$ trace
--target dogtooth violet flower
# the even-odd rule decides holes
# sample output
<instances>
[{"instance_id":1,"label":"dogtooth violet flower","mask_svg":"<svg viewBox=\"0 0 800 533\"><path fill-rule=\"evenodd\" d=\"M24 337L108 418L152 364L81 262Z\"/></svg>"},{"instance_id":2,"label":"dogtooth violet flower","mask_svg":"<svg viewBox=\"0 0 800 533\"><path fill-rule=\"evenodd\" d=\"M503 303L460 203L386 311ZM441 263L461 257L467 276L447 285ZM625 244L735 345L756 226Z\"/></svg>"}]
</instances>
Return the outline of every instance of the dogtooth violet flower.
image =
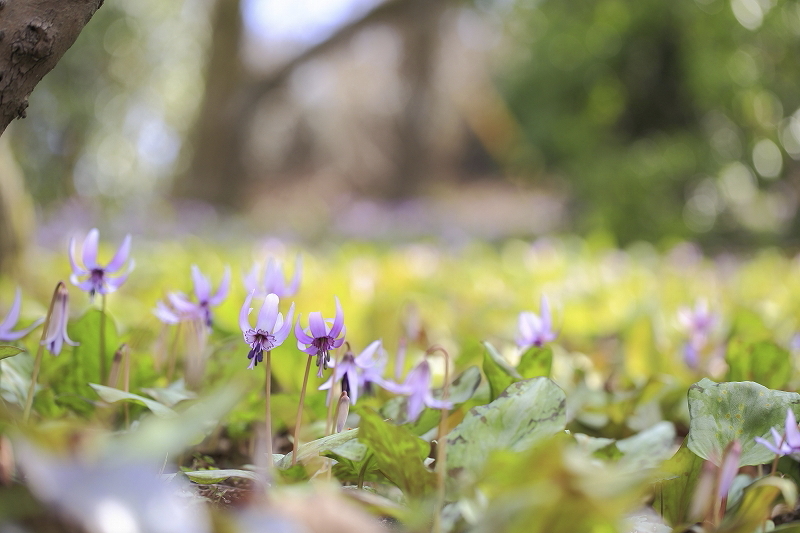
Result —
<instances>
[{"instance_id":1,"label":"dogtooth violet flower","mask_svg":"<svg viewBox=\"0 0 800 533\"><path fill-rule=\"evenodd\" d=\"M403 384L398 384L386 381L382 383L382 386L391 392L407 396L407 415L408 421L415 421L419 416L425 406L436 409L450 409L454 405L450 402L437 399L433 397L431 389L432 376L428 360L424 359L411 370Z\"/></svg>"},{"instance_id":2,"label":"dogtooth violet flower","mask_svg":"<svg viewBox=\"0 0 800 533\"><path fill-rule=\"evenodd\" d=\"M556 339L556 335L552 330L551 315L547 298L543 295L541 298L540 309L540 315L527 311L521 312L518 319L518 333L516 343L521 348L533 346L539 347Z\"/></svg>"},{"instance_id":3,"label":"dogtooth violet flower","mask_svg":"<svg viewBox=\"0 0 800 533\"><path fill-rule=\"evenodd\" d=\"M173 324L185 319L199 319L210 328L214 320L210 307L220 305L227 296L230 289L230 269L226 266L222 280L216 292L212 294L212 287L208 278L204 276L196 265L192 265L191 269L196 302L191 301L186 295L180 292L171 292L166 296L173 309L161 302L157 302L154 314L164 322Z\"/></svg>"},{"instance_id":4,"label":"dogtooth violet flower","mask_svg":"<svg viewBox=\"0 0 800 533\"><path fill-rule=\"evenodd\" d=\"M343 344L346 329L344 325L344 315L338 297L335 298L336 312L334 319L323 319L321 312L309 312L309 328L304 330L300 327L300 314L295 325L295 335L298 341L297 345L299 349L310 356L316 356L316 364L318 368L317 377L322 377L323 370L328 368L330 358L329 351L339 347Z\"/></svg>"},{"instance_id":5,"label":"dogtooth violet flower","mask_svg":"<svg viewBox=\"0 0 800 533\"><path fill-rule=\"evenodd\" d=\"M258 315L255 328L251 327L249 320L249 314L252 310L250 306L254 293L250 293L245 300L240 312L239 323L246 343L250 345L251 349L247 356L250 361L248 368L253 369L258 363L263 362L263 352L271 350L281 345L286 339L291 331L292 319L294 311L294 302L290 307L285 319L282 313L278 312L279 300L277 294L271 293L266 296Z\"/></svg>"},{"instance_id":6,"label":"dogtooth violet flower","mask_svg":"<svg viewBox=\"0 0 800 533\"><path fill-rule=\"evenodd\" d=\"M696 302L694 308L683 307L678 310L678 321L684 330L688 333L689 337L688 341L684 344L684 360L690 368L696 368L698 363L699 355L708 342L714 328L719 321L719 314L710 311L707 300L701 299Z\"/></svg>"},{"instance_id":7,"label":"dogtooth violet flower","mask_svg":"<svg viewBox=\"0 0 800 533\"><path fill-rule=\"evenodd\" d=\"M370 383L383 384L382 374L385 363L385 358L381 357L382 343L379 339L368 345L357 357L348 349L340 361L336 362L334 366L334 372L326 382L320 386L318 390L328 390L326 404L330 404L332 387L338 380L342 380L342 389L348 393L351 404L356 404L360 389L364 389Z\"/></svg>"},{"instance_id":8,"label":"dogtooth violet flower","mask_svg":"<svg viewBox=\"0 0 800 533\"><path fill-rule=\"evenodd\" d=\"M39 319L29 326L21 330L13 331L19 319L21 302L21 291L18 287L15 293L15 297L11 307L6 316L0 323L0 341L14 341L20 339L29 333L43 322L44 318Z\"/></svg>"},{"instance_id":9,"label":"dogtooth violet flower","mask_svg":"<svg viewBox=\"0 0 800 533\"><path fill-rule=\"evenodd\" d=\"M800 433L794 412L790 407L787 411L785 423L785 435L781 435L775 428L771 428L771 432L774 440L774 444L765 439L760 437L756 437L755 441L761 444L777 455L789 455L800 461Z\"/></svg>"},{"instance_id":10,"label":"dogtooth violet flower","mask_svg":"<svg viewBox=\"0 0 800 533\"><path fill-rule=\"evenodd\" d=\"M126 272L119 274L129 256L131 244L131 236L127 235L113 257L105 267L97 262L99 231L94 227L88 234L84 241L82 249L82 257L83 267L77 264L75 254L75 239L71 238L68 253L72 271L70 281L79 288L89 292L90 298L94 297L95 293L106 294L116 291L125 281L134 267L134 262L131 258ZM83 276L87 279L80 280Z\"/></svg>"},{"instance_id":11,"label":"dogtooth violet flower","mask_svg":"<svg viewBox=\"0 0 800 533\"><path fill-rule=\"evenodd\" d=\"M302 273L302 263L301 256L298 255L295 262L295 269L292 279L288 284L285 280L284 273L281 264L273 258L269 258L263 273L263 277L259 281L259 265L255 263L250 272L244 278L244 284L248 292L255 292L255 295L273 293L282 298L293 296L298 291Z\"/></svg>"},{"instance_id":12,"label":"dogtooth violet flower","mask_svg":"<svg viewBox=\"0 0 800 533\"><path fill-rule=\"evenodd\" d=\"M69 294L67 289L63 282L60 282L56 290L55 297L45 336L41 342L55 357L60 354L63 344L66 343L72 346L78 346L79 343L72 341L69 337L67 332L68 314L68 298Z\"/></svg>"}]
</instances>

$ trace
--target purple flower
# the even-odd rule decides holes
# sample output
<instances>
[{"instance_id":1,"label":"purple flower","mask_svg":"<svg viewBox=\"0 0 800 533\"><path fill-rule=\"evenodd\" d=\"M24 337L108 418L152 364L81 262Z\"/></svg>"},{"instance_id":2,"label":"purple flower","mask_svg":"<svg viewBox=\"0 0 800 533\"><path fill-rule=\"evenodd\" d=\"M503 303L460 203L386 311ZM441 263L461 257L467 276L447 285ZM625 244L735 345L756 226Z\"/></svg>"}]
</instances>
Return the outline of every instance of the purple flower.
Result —
<instances>
[{"instance_id":1,"label":"purple flower","mask_svg":"<svg viewBox=\"0 0 800 533\"><path fill-rule=\"evenodd\" d=\"M418 365L411 370L403 384L397 384L384 381L381 385L388 390L397 394L408 396L407 409L407 415L408 421L413 421L417 419L425 406L437 409L449 409L453 406L451 402L439 400L434 398L431 391L431 381L432 377L429 364L425 358Z\"/></svg>"},{"instance_id":2,"label":"purple flower","mask_svg":"<svg viewBox=\"0 0 800 533\"><path fill-rule=\"evenodd\" d=\"M263 362L263 351L270 351L283 343L290 333L294 308L293 302L284 320L283 314L278 312L279 302L278 296L272 293L268 294L265 298L257 318L256 328L250 326L248 315L253 309L249 307L253 297L253 293L249 293L241 309L239 320L244 339L251 347L248 357L250 361L249 369L253 369L259 362Z\"/></svg>"},{"instance_id":3,"label":"purple flower","mask_svg":"<svg viewBox=\"0 0 800 533\"><path fill-rule=\"evenodd\" d=\"M782 436L775 428L771 428L771 432L774 440L774 445L764 438L756 437L755 440L777 455L790 455L794 458L800 458L800 431L794 413L791 408L788 408L785 423L785 436Z\"/></svg>"},{"instance_id":4,"label":"purple flower","mask_svg":"<svg viewBox=\"0 0 800 533\"><path fill-rule=\"evenodd\" d=\"M333 373L325 383L319 387L319 390L328 390L328 396L326 404L330 403L332 386L337 380L342 380L342 389L347 392L351 403L356 404L360 390L367 387L369 383L376 383L380 384L384 381L381 376L386 363L385 357L382 357L382 344L380 340L375 340L356 357L349 349L344 355L341 361L336 363Z\"/></svg>"},{"instance_id":5,"label":"purple flower","mask_svg":"<svg viewBox=\"0 0 800 533\"><path fill-rule=\"evenodd\" d=\"M38 319L28 327L24 329L16 331L11 331L16 325L19 318L21 301L21 290L17 287L15 295L14 301L7 315L0 324L0 341L15 341L24 337L43 322L44 318Z\"/></svg>"},{"instance_id":6,"label":"purple flower","mask_svg":"<svg viewBox=\"0 0 800 533\"><path fill-rule=\"evenodd\" d=\"M249 273L244 277L244 284L248 292L255 292L255 294L266 294L273 293L277 295L281 298L290 297L297 293L301 279L302 265L301 257L298 255L296 259L294 274L290 283L286 284L283 270L281 264L270 258L266 265L262 278L259 282L259 265L255 264Z\"/></svg>"},{"instance_id":7,"label":"purple flower","mask_svg":"<svg viewBox=\"0 0 800 533\"><path fill-rule=\"evenodd\" d=\"M59 282L54 297L54 301L45 336L41 342L55 357L60 354L63 344L66 343L72 346L80 345L70 339L67 332L68 314L68 291L63 282Z\"/></svg>"},{"instance_id":8,"label":"purple flower","mask_svg":"<svg viewBox=\"0 0 800 533\"><path fill-rule=\"evenodd\" d=\"M726 498L736 476L739 470L739 463L741 456L742 448L739 440L735 439L727 446L724 458L720 467L717 499Z\"/></svg>"},{"instance_id":9,"label":"purple flower","mask_svg":"<svg viewBox=\"0 0 800 533\"><path fill-rule=\"evenodd\" d=\"M548 302L544 294L541 298L540 310L541 316L529 311L521 312L518 321L518 330L517 343L520 348L525 348L531 346L541 346L556 339L556 335L552 330L551 317Z\"/></svg>"},{"instance_id":10,"label":"purple flower","mask_svg":"<svg viewBox=\"0 0 800 533\"><path fill-rule=\"evenodd\" d=\"M689 335L689 338L685 344L683 350L685 363L691 368L697 368L699 361L699 354L707 344L710 336L719 319L719 315L710 311L706 300L701 299L696 302L694 308L683 307L678 310L678 320L680 324Z\"/></svg>"},{"instance_id":11,"label":"purple flower","mask_svg":"<svg viewBox=\"0 0 800 533\"><path fill-rule=\"evenodd\" d=\"M210 328L213 321L211 306L218 306L226 298L230 288L230 270L226 266L222 281L213 295L210 281L200 271L196 265L192 265L192 276L194 287L194 291L197 302L191 301L187 296L180 292L170 293L167 297L173 309L158 301L154 314L166 323L176 323L184 319L199 319Z\"/></svg>"},{"instance_id":12,"label":"purple flower","mask_svg":"<svg viewBox=\"0 0 800 533\"><path fill-rule=\"evenodd\" d=\"M83 267L78 266L75 257L75 241L73 237L70 241L69 252L69 258L73 273L69 279L72 283L82 289L89 292L90 298L94 297L95 293L106 294L116 291L125 281L134 267L134 260L130 261L126 272L117 275L127 260L130 252L131 236L127 235L112 259L105 267L97 262L99 231L95 228L88 233L82 248L82 255ZM80 282L79 277L88 277ZM114 274L113 278L110 274Z\"/></svg>"},{"instance_id":13,"label":"purple flower","mask_svg":"<svg viewBox=\"0 0 800 533\"><path fill-rule=\"evenodd\" d=\"M301 327L299 314L295 327L295 334L298 341L297 348L309 355L317 357L316 364L318 368L317 377L322 377L323 370L328 368L330 358L329 351L343 345L345 332L343 312L338 297L335 298L336 312L335 319L323 319L320 312L309 312L309 328L304 331Z\"/></svg>"}]
</instances>

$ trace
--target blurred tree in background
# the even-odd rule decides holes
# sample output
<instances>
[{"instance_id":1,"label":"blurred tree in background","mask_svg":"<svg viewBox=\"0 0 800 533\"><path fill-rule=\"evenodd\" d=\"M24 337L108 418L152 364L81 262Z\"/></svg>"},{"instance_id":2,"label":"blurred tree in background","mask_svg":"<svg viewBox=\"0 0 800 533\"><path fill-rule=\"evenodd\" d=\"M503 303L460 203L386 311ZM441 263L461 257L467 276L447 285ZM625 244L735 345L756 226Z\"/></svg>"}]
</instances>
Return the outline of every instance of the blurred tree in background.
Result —
<instances>
[{"instance_id":1,"label":"blurred tree in background","mask_svg":"<svg viewBox=\"0 0 800 533\"><path fill-rule=\"evenodd\" d=\"M750 244L789 235L797 225L797 200L800 187L800 62L800 4L793 0L696 0L687 2L602 0L592 2L526 1L516 1L507 18L506 33L510 38L510 60L501 73L503 90L535 149L527 164L566 177L574 194L579 221L584 229L600 226L610 229L623 242L668 236L717 238L737 235Z\"/></svg>"},{"instance_id":2,"label":"blurred tree in background","mask_svg":"<svg viewBox=\"0 0 800 533\"><path fill-rule=\"evenodd\" d=\"M326 197L343 188L393 201L429 191L431 183L451 183L456 191L477 172L486 180L566 193L571 200L567 230L609 229L622 244L638 239L690 238L713 244L785 242L797 233L800 186L800 5L797 0L695 0L677 3L660 0L531 1L423 2L416 0L353 1L350 13L311 36L290 44L272 41L254 47L252 10L274 0L145 0L113 2L101 9L60 64L33 93L27 120L15 123L11 139L29 189L41 205L73 195L110 207L129 207L171 195L194 198L235 208L246 208L303 180L301 197Z\"/></svg>"}]
</instances>

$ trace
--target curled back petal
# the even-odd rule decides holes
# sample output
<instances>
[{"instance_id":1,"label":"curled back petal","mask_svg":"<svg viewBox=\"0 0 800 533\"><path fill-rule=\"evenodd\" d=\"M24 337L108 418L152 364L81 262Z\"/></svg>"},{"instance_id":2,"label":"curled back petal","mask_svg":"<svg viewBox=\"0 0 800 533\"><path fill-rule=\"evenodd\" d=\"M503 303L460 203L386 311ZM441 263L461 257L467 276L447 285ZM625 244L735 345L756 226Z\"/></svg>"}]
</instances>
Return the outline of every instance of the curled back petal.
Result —
<instances>
[{"instance_id":1,"label":"curled back petal","mask_svg":"<svg viewBox=\"0 0 800 533\"><path fill-rule=\"evenodd\" d=\"M796 450L800 449L800 430L799 430L794 412L789 408L787 411L785 426L786 442L790 447Z\"/></svg>"},{"instance_id":2,"label":"curled back petal","mask_svg":"<svg viewBox=\"0 0 800 533\"><path fill-rule=\"evenodd\" d=\"M223 277L217 290L215 294L209 299L209 303L216 306L222 303L227 296L230 289L230 283L231 279L230 272L230 268L226 266L224 272Z\"/></svg>"},{"instance_id":3,"label":"curled back petal","mask_svg":"<svg viewBox=\"0 0 800 533\"><path fill-rule=\"evenodd\" d=\"M75 258L75 240L73 236L70 240L68 251L68 256L73 274L73 276L83 276L91 273L87 270L77 265ZM72 284L75 284L74 280Z\"/></svg>"},{"instance_id":4,"label":"curled back petal","mask_svg":"<svg viewBox=\"0 0 800 533\"><path fill-rule=\"evenodd\" d=\"M335 301L336 311L334 322L331 328L330 332L330 336L334 338L338 337L342 331L344 327L344 316L342 308L338 297L335 297Z\"/></svg>"},{"instance_id":5,"label":"curled back petal","mask_svg":"<svg viewBox=\"0 0 800 533\"><path fill-rule=\"evenodd\" d=\"M265 298L259 313L256 327L257 329L266 331L273 332L278 314L279 300L278 296L273 293L269 293Z\"/></svg>"},{"instance_id":6,"label":"curled back petal","mask_svg":"<svg viewBox=\"0 0 800 533\"><path fill-rule=\"evenodd\" d=\"M127 261L130 252L131 244L131 235L129 234L124 238L123 242L111 260L104 269L107 271L112 273L122 268L123 264Z\"/></svg>"},{"instance_id":7,"label":"curled back petal","mask_svg":"<svg viewBox=\"0 0 800 533\"><path fill-rule=\"evenodd\" d=\"M191 265L191 274L193 282L195 295L196 295L198 302L207 302L211 295L211 288L209 280L201 273L197 265Z\"/></svg>"},{"instance_id":8,"label":"curled back petal","mask_svg":"<svg viewBox=\"0 0 800 533\"><path fill-rule=\"evenodd\" d=\"M4 319L0 324L0 332L12 329L16 324L19 318L21 303L21 291L18 287L15 292L14 300L8 313Z\"/></svg>"},{"instance_id":9,"label":"curled back petal","mask_svg":"<svg viewBox=\"0 0 800 533\"><path fill-rule=\"evenodd\" d=\"M314 338L308 335L302 328L300 324L301 319L301 315L299 312L298 315L294 330L295 335L299 343L306 345L311 344L314 340Z\"/></svg>"},{"instance_id":10,"label":"curled back petal","mask_svg":"<svg viewBox=\"0 0 800 533\"><path fill-rule=\"evenodd\" d=\"M276 331L273 332L273 336L275 337L277 343L283 343L286 339L291 331L292 326L292 322L295 305L293 301L285 318L280 326L276 326Z\"/></svg>"},{"instance_id":11,"label":"curled back petal","mask_svg":"<svg viewBox=\"0 0 800 533\"><path fill-rule=\"evenodd\" d=\"M249 314L252 310L250 307L251 302L253 297L254 291L251 291L247 296L240 311L239 318L239 324L240 328L243 333L250 329Z\"/></svg>"},{"instance_id":12,"label":"curled back petal","mask_svg":"<svg viewBox=\"0 0 800 533\"><path fill-rule=\"evenodd\" d=\"M98 267L97 262L98 243L99 237L99 231L94 227L87 235L84 241L82 252L82 259L86 269L91 270Z\"/></svg>"}]
</instances>

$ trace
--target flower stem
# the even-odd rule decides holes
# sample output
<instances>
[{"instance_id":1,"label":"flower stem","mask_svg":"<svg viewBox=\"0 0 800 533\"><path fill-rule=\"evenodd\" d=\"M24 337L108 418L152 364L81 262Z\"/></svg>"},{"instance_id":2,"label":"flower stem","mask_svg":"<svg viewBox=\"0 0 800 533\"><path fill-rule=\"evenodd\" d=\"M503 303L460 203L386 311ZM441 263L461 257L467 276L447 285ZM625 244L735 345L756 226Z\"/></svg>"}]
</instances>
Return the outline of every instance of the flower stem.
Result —
<instances>
[{"instance_id":1,"label":"flower stem","mask_svg":"<svg viewBox=\"0 0 800 533\"><path fill-rule=\"evenodd\" d=\"M303 383L301 391L293 438L293 443L292 466L296 465L299 442L299 431L302 420L302 414L306 390L309 376L312 357L310 355L307 359L307 363L305 371Z\"/></svg>"},{"instance_id":2,"label":"flower stem","mask_svg":"<svg viewBox=\"0 0 800 533\"><path fill-rule=\"evenodd\" d=\"M268 463L270 470L273 466L273 452L272 433L271 410L271 351L266 351L266 362L265 366L266 370L265 389L265 420L266 434L265 438L266 448L266 453L268 457Z\"/></svg>"},{"instance_id":3,"label":"flower stem","mask_svg":"<svg viewBox=\"0 0 800 533\"><path fill-rule=\"evenodd\" d=\"M131 362L130 350L126 347L124 354L123 381L123 389L126 393L129 392L130 386L130 370ZM129 406L130 402L124 402L124 411L126 424L126 428L130 428L130 419Z\"/></svg>"},{"instance_id":4,"label":"flower stem","mask_svg":"<svg viewBox=\"0 0 800 533\"><path fill-rule=\"evenodd\" d=\"M363 488L364 481L367 470L369 465L375 456L370 452L365 459L363 464L359 472L358 479L358 483L357 487L359 490Z\"/></svg>"},{"instance_id":5,"label":"flower stem","mask_svg":"<svg viewBox=\"0 0 800 533\"><path fill-rule=\"evenodd\" d=\"M99 344L99 361L100 375L101 377L99 382L102 383L102 377L106 376L105 338L106 320L106 294L101 292L101 310L100 321Z\"/></svg>"},{"instance_id":6,"label":"flower stem","mask_svg":"<svg viewBox=\"0 0 800 533\"><path fill-rule=\"evenodd\" d=\"M54 307L57 295L64 285L63 281L59 281L55 288L43 326L42 334L35 358L31 381L25 403L23 414L23 422L27 422L30 415L34 395L44 349L44 341L46 337Z\"/></svg>"},{"instance_id":7,"label":"flower stem","mask_svg":"<svg viewBox=\"0 0 800 533\"><path fill-rule=\"evenodd\" d=\"M180 339L182 322L179 322L176 327L172 341L170 350L168 354L167 369L167 382L171 383L175 371L177 360L177 354L179 341Z\"/></svg>"},{"instance_id":8,"label":"flower stem","mask_svg":"<svg viewBox=\"0 0 800 533\"><path fill-rule=\"evenodd\" d=\"M447 409L442 409L441 416L438 427L437 438L436 459L437 492L436 505L434 513L433 533L438 533L442 531L441 516L445 502L446 460L446 439L445 433L446 427ZM449 383L450 379L449 370L450 363L449 358L449 353L443 348L439 346L433 346L427 350L426 355L438 351L442 353L445 361L444 368L444 382L442 390L442 401L446 401L449 393Z\"/></svg>"}]
</instances>

